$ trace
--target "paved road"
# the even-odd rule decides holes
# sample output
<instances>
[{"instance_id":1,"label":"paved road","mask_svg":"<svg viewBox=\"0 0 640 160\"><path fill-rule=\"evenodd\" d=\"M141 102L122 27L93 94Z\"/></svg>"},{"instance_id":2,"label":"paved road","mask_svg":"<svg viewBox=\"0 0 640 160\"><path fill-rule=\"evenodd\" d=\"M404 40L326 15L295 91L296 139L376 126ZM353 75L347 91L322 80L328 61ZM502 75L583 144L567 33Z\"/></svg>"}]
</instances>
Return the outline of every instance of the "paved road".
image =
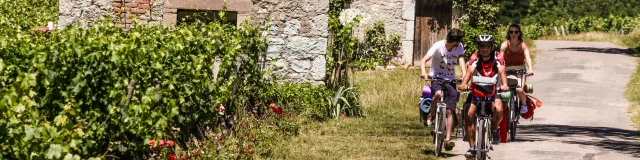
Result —
<instances>
[{"instance_id":1,"label":"paved road","mask_svg":"<svg viewBox=\"0 0 640 160\"><path fill-rule=\"evenodd\" d=\"M640 143L638 139L636 129L632 128L626 108L630 105L623 95L627 83L636 65L636 59L624 53L626 50L610 43L594 42L554 41L535 41L537 47L543 52L536 57L537 63L534 67L535 76L529 78L529 83L534 85L534 96L543 102L543 107L535 111L534 121L522 120L518 130L517 141L499 144L488 154L492 160L532 160L536 159L555 160L574 160L578 159L589 160L596 159L607 160L640 159ZM457 138L453 159L465 159L463 155L468 148L468 143Z\"/></svg>"}]
</instances>

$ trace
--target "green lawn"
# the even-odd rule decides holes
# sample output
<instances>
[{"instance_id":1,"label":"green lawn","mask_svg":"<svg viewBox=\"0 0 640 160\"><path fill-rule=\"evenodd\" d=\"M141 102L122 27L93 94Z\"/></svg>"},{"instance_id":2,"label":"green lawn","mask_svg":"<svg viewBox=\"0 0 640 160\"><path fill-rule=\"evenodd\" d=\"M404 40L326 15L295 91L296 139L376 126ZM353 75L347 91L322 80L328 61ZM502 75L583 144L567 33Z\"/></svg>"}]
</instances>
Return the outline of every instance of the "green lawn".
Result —
<instances>
[{"instance_id":1,"label":"green lawn","mask_svg":"<svg viewBox=\"0 0 640 160\"><path fill-rule=\"evenodd\" d=\"M361 94L360 98L366 112L367 116L363 118L343 118L326 122L307 125L302 127L300 135L280 144L276 150L275 158L298 159L438 159L433 154L433 146L431 136L427 135L428 131L419 120L418 106L421 87L426 83L419 78L420 70L412 70L380 71L365 71L356 73L353 80Z\"/></svg>"},{"instance_id":2,"label":"green lawn","mask_svg":"<svg viewBox=\"0 0 640 160\"><path fill-rule=\"evenodd\" d=\"M409 70L381 71L368 71L356 72L352 79L360 94L360 98L367 116L362 118L343 118L326 122L318 122L302 126L299 135L288 140L278 143L274 148L274 159L280 159L415 159L441 159L451 155L446 155L442 157L434 157L433 150L432 137L428 135L429 130L425 128L419 118L418 105L421 88L427 83L419 78L420 72L419 68ZM531 40L527 40L533 59L539 52ZM461 100L458 104L459 107L466 96L462 95ZM460 73L456 76L461 77Z\"/></svg>"}]
</instances>

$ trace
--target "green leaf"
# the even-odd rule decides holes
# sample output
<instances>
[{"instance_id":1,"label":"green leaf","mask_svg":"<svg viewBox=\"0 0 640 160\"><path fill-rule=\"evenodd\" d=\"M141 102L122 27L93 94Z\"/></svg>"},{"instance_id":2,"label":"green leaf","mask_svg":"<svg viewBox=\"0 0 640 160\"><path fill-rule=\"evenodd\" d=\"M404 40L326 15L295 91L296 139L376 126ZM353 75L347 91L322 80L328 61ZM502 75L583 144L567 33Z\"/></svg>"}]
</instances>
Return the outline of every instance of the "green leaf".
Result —
<instances>
[{"instance_id":1,"label":"green leaf","mask_svg":"<svg viewBox=\"0 0 640 160\"><path fill-rule=\"evenodd\" d=\"M54 118L54 122L56 126L61 126L66 125L66 124L68 120L67 121L67 116L65 115L59 115Z\"/></svg>"},{"instance_id":2,"label":"green leaf","mask_svg":"<svg viewBox=\"0 0 640 160\"><path fill-rule=\"evenodd\" d=\"M34 129L30 127L28 128L26 128L25 131L25 138L24 136L23 141L28 141L32 139L34 134Z\"/></svg>"},{"instance_id":3,"label":"green leaf","mask_svg":"<svg viewBox=\"0 0 640 160\"><path fill-rule=\"evenodd\" d=\"M57 144L50 144L50 146L45 155L47 159L52 159L56 158L57 159L61 157L61 145Z\"/></svg>"},{"instance_id":4,"label":"green leaf","mask_svg":"<svg viewBox=\"0 0 640 160\"><path fill-rule=\"evenodd\" d=\"M73 154L69 153L66 155L65 154L64 160L73 160Z\"/></svg>"}]
</instances>

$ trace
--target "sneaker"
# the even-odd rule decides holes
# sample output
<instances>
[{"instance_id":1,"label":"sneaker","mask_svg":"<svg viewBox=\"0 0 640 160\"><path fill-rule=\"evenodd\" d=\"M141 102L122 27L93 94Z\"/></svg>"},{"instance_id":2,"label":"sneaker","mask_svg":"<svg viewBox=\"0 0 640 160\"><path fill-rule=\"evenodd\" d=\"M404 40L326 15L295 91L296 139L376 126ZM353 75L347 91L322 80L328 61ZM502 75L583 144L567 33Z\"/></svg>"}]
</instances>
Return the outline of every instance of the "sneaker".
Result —
<instances>
[{"instance_id":1,"label":"sneaker","mask_svg":"<svg viewBox=\"0 0 640 160\"><path fill-rule=\"evenodd\" d=\"M432 126L433 122L433 120L434 116L428 115L426 117L426 121L423 121L424 126L428 127Z\"/></svg>"},{"instance_id":2,"label":"sneaker","mask_svg":"<svg viewBox=\"0 0 640 160\"><path fill-rule=\"evenodd\" d=\"M446 151L450 151L451 150L455 147L455 143L450 141L445 141L445 146L444 146Z\"/></svg>"},{"instance_id":3,"label":"sneaker","mask_svg":"<svg viewBox=\"0 0 640 160\"><path fill-rule=\"evenodd\" d=\"M520 108L520 113L523 114L528 112L527 106L526 105L522 105Z\"/></svg>"},{"instance_id":4,"label":"sneaker","mask_svg":"<svg viewBox=\"0 0 640 160\"><path fill-rule=\"evenodd\" d=\"M493 142L491 143L495 144L499 144L500 143L500 139L501 139L500 135L497 129L494 129L492 132L493 136L492 138Z\"/></svg>"},{"instance_id":5,"label":"sneaker","mask_svg":"<svg viewBox=\"0 0 640 160\"><path fill-rule=\"evenodd\" d=\"M475 158L476 152L477 151L473 148L471 149L470 149L465 153L465 157L468 158Z\"/></svg>"}]
</instances>

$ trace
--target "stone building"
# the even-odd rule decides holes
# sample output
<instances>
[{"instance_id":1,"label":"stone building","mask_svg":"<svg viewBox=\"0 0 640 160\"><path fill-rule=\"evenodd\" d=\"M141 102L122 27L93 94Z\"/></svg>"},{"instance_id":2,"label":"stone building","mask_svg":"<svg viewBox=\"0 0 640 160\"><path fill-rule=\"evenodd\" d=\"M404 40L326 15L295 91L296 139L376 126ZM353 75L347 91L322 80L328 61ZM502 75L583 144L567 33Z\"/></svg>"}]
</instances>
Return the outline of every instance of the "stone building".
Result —
<instances>
[{"instance_id":1,"label":"stone building","mask_svg":"<svg viewBox=\"0 0 640 160\"><path fill-rule=\"evenodd\" d=\"M164 0L59 0L59 25L64 26L69 24L82 23L87 25L103 17L116 17L116 23L124 24L125 27L129 27L135 16L142 24L159 25L167 25L189 23L195 19L185 18L207 12L212 13L223 10L225 5L228 12L226 19L237 25L248 19L252 19L252 24L259 24L270 19L271 28L268 32L269 41L267 58L276 60L275 64L279 69L273 73L280 75L279 79L284 81L322 83L326 72L326 55L328 39L328 20L329 0ZM431 45L427 41L419 39L443 39L442 32L446 33L446 29L451 27L451 2L444 0L354 0L348 9L364 16L363 24L357 30L362 31L367 24L380 20L384 21L387 34L396 33L401 36L402 44L400 59L410 64L418 57L424 54L422 49ZM217 14L206 14L215 19ZM436 11L444 13L435 15ZM434 23L435 19L442 23Z\"/></svg>"}]
</instances>

